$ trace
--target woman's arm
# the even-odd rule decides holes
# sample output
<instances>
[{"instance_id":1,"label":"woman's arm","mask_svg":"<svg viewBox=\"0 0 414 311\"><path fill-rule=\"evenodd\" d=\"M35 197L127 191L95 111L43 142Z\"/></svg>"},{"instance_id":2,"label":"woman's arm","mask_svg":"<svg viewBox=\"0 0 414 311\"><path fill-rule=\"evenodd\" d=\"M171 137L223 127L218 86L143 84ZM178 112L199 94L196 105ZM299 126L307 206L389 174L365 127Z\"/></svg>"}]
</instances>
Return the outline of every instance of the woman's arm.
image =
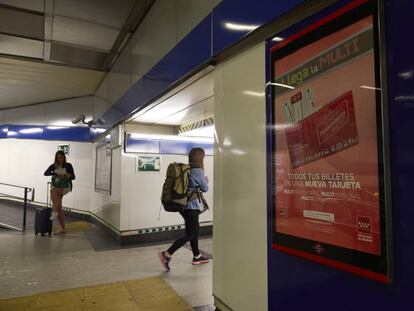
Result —
<instances>
[{"instance_id":1,"label":"woman's arm","mask_svg":"<svg viewBox=\"0 0 414 311\"><path fill-rule=\"evenodd\" d=\"M194 169L194 178L197 183L199 187L202 192L207 192L208 190L209 189L207 180L204 175L204 171L201 169Z\"/></svg>"},{"instance_id":2,"label":"woman's arm","mask_svg":"<svg viewBox=\"0 0 414 311\"><path fill-rule=\"evenodd\" d=\"M51 164L45 172L44 171L44 176L50 176L54 175L54 173L55 167L53 163L52 166Z\"/></svg>"},{"instance_id":3,"label":"woman's arm","mask_svg":"<svg viewBox=\"0 0 414 311\"><path fill-rule=\"evenodd\" d=\"M73 180L75 179L75 175L73 166L69 163L67 163L66 166L67 173L70 175L70 179Z\"/></svg>"}]
</instances>

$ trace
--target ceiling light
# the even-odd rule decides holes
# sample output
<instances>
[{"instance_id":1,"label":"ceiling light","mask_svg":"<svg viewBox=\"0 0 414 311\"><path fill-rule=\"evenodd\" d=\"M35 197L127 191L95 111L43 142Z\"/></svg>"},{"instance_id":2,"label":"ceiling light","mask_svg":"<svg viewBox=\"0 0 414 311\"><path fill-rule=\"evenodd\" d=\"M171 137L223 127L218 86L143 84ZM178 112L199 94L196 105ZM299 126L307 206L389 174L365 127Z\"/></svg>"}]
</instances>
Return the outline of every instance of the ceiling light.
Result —
<instances>
[{"instance_id":1,"label":"ceiling light","mask_svg":"<svg viewBox=\"0 0 414 311\"><path fill-rule=\"evenodd\" d=\"M7 134L7 136L13 136L17 135L17 132L13 131L8 131Z\"/></svg>"},{"instance_id":2,"label":"ceiling light","mask_svg":"<svg viewBox=\"0 0 414 311\"><path fill-rule=\"evenodd\" d=\"M258 28L260 26L258 25L254 25L242 24L227 22L224 24L226 28L231 30L238 31L252 31Z\"/></svg>"},{"instance_id":3,"label":"ceiling light","mask_svg":"<svg viewBox=\"0 0 414 311\"><path fill-rule=\"evenodd\" d=\"M65 129L69 127L61 126L47 126L46 128L50 130L54 130Z\"/></svg>"},{"instance_id":4,"label":"ceiling light","mask_svg":"<svg viewBox=\"0 0 414 311\"><path fill-rule=\"evenodd\" d=\"M43 132L43 129L41 128L29 128L27 129L20 130L18 131L22 134L26 134L41 133Z\"/></svg>"},{"instance_id":5,"label":"ceiling light","mask_svg":"<svg viewBox=\"0 0 414 311\"><path fill-rule=\"evenodd\" d=\"M280 42L284 40L284 38L277 36L276 36L272 38L272 41L276 42Z\"/></svg>"},{"instance_id":6,"label":"ceiling light","mask_svg":"<svg viewBox=\"0 0 414 311\"><path fill-rule=\"evenodd\" d=\"M214 132L215 128L214 125L212 125L208 126L202 127L187 131L183 133L179 133L180 136L202 137L214 138Z\"/></svg>"},{"instance_id":7,"label":"ceiling light","mask_svg":"<svg viewBox=\"0 0 414 311\"><path fill-rule=\"evenodd\" d=\"M202 142L210 142L212 143L214 141L213 138L205 137L192 137L173 135L161 135L153 134L135 133L131 133L129 134L131 138L142 139L162 140L177 141L181 141Z\"/></svg>"}]
</instances>

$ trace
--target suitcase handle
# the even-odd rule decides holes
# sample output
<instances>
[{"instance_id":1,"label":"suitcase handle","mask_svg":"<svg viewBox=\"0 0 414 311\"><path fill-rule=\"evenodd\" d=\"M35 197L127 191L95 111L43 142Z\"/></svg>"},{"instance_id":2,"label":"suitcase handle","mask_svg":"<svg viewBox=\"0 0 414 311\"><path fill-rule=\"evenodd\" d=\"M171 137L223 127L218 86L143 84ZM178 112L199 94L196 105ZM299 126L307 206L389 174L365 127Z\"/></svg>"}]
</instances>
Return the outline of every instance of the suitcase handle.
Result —
<instances>
[{"instance_id":1,"label":"suitcase handle","mask_svg":"<svg viewBox=\"0 0 414 311\"><path fill-rule=\"evenodd\" d=\"M50 207L51 204L49 204L50 202L49 198L50 194L50 188L51 182L47 182L47 194L46 207Z\"/></svg>"}]
</instances>

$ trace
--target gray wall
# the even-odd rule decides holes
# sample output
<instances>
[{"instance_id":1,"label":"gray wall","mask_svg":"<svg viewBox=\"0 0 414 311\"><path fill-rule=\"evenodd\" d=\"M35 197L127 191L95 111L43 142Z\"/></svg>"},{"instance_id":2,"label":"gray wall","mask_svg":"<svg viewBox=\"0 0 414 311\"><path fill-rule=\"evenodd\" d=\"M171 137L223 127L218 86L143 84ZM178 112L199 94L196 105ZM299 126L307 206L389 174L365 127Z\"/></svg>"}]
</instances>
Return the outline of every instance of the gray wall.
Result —
<instances>
[{"instance_id":1,"label":"gray wall","mask_svg":"<svg viewBox=\"0 0 414 311\"><path fill-rule=\"evenodd\" d=\"M145 74L198 24L204 19L221 0L157 0L140 26L131 39L127 46L110 71L107 75L95 94L98 100L102 111L104 111L118 99L138 80Z\"/></svg>"}]
</instances>

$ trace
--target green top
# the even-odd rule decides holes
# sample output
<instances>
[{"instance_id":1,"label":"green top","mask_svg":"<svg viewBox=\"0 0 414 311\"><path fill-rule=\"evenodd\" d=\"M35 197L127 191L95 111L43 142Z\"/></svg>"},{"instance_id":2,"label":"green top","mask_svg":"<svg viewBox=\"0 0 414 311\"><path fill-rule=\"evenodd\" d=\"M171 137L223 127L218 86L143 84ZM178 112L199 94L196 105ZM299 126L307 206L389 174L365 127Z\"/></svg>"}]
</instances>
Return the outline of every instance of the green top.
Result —
<instances>
[{"instance_id":1,"label":"green top","mask_svg":"<svg viewBox=\"0 0 414 311\"><path fill-rule=\"evenodd\" d=\"M65 168L63 168L60 166L59 166L55 169L54 173L56 174L52 175L52 181L51 179L52 185L53 187L60 188L69 188L70 186L70 179L67 177L60 177L59 174L65 174L67 173Z\"/></svg>"}]
</instances>

